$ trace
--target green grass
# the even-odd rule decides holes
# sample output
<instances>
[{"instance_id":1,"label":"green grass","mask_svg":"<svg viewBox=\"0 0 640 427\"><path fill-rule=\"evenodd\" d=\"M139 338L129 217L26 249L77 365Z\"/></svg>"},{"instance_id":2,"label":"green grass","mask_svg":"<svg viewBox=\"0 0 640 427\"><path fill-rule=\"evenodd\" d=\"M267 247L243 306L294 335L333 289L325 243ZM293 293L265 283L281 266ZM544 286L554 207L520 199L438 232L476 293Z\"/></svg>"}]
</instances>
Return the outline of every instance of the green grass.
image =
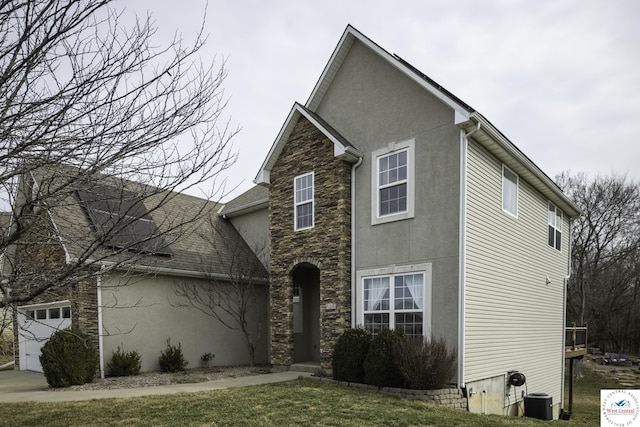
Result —
<instances>
[{"instance_id":1,"label":"green grass","mask_svg":"<svg viewBox=\"0 0 640 427\"><path fill-rule=\"evenodd\" d=\"M475 414L378 394L373 392L308 381L295 381L287 383L186 394L120 399L103 399L80 402L50 403L22 403L0 404L0 426L81 426L192 425L233 426L462 426L549 426L548 422L534 419ZM556 421L565 426L599 426L599 389L618 387L617 383L605 380L585 369L585 378L575 383L574 416L571 421Z\"/></svg>"}]
</instances>

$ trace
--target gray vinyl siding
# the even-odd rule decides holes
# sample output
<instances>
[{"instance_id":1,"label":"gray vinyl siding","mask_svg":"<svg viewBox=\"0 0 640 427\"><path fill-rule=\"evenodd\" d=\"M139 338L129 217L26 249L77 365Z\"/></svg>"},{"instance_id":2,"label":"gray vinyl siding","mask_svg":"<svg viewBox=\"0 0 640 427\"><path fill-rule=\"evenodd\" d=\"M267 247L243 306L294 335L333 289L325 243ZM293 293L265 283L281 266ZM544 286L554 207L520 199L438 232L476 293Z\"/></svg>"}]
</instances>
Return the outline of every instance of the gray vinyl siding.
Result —
<instances>
[{"instance_id":1,"label":"gray vinyl siding","mask_svg":"<svg viewBox=\"0 0 640 427\"><path fill-rule=\"evenodd\" d=\"M526 374L528 391L552 394L554 404L560 403L563 368L563 287L568 268L569 238L569 223L565 216L562 232L562 250L558 251L547 244L547 218L548 200L520 178L518 190L518 218L514 218L502 211L502 164L472 141L468 145L465 301L465 338L464 363L466 383L508 373L514 369ZM552 282L546 285L547 275Z\"/></svg>"}]
</instances>

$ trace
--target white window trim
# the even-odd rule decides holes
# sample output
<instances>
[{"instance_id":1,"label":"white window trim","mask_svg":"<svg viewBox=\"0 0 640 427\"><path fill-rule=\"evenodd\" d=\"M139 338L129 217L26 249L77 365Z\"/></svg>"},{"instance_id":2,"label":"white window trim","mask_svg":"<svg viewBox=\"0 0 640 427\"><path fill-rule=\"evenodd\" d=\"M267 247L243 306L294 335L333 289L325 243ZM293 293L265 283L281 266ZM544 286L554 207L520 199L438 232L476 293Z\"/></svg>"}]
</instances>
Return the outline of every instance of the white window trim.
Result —
<instances>
[{"instance_id":1,"label":"white window trim","mask_svg":"<svg viewBox=\"0 0 640 427\"><path fill-rule=\"evenodd\" d=\"M357 288L356 305L356 317L358 326L364 327L364 279L385 276L420 273L424 273L424 290L423 313L423 334L426 338L431 336L431 318L433 310L432 305L432 263L420 263L422 264L402 265L396 265L372 269L360 270L356 273ZM393 286L392 282L389 286Z\"/></svg>"},{"instance_id":2,"label":"white window trim","mask_svg":"<svg viewBox=\"0 0 640 427\"><path fill-rule=\"evenodd\" d=\"M302 174L294 177L293 182L293 198L294 204L293 209L294 227L294 231L306 230L315 227L315 180L314 171L308 173ZM308 200L300 203L296 202L296 191L297 193L296 180L299 178L311 175L312 186L311 184L312 195L310 203ZM311 203L311 212L312 217L310 226L298 228L297 213L297 206L306 204Z\"/></svg>"},{"instance_id":3,"label":"white window trim","mask_svg":"<svg viewBox=\"0 0 640 427\"><path fill-rule=\"evenodd\" d=\"M513 218L517 219L519 210L519 175L509 167L503 164L501 174L501 205L502 211ZM504 208L504 188L505 170L507 170L511 173L516 176L516 203L515 214L509 211Z\"/></svg>"},{"instance_id":4,"label":"white window trim","mask_svg":"<svg viewBox=\"0 0 640 427\"><path fill-rule=\"evenodd\" d=\"M401 142L391 142L386 147L373 151L371 157L371 207L372 225L381 224L415 217L415 138ZM379 215L379 200L380 194L378 182L379 165L378 158L384 156L403 150L407 150L407 211L381 216Z\"/></svg>"},{"instance_id":5,"label":"white window trim","mask_svg":"<svg viewBox=\"0 0 640 427\"><path fill-rule=\"evenodd\" d=\"M548 202L547 219L547 246L559 252L562 252L562 238L563 230L564 216L564 212L556 205L550 201ZM553 225L554 229L554 246L549 245L548 238L548 227L551 225L548 220L549 208L552 206L554 206L556 218L560 212L560 228L556 227L556 224ZM560 249L557 248L557 245L555 231L560 231Z\"/></svg>"}]
</instances>

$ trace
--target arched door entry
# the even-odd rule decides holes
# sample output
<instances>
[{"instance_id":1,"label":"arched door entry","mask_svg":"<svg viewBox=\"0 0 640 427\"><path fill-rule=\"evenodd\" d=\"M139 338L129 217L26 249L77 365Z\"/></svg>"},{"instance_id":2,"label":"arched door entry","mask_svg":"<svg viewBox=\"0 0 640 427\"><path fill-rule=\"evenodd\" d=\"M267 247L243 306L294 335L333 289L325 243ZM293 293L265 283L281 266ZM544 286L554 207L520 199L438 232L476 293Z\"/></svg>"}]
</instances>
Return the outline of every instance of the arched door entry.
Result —
<instances>
[{"instance_id":1,"label":"arched door entry","mask_svg":"<svg viewBox=\"0 0 640 427\"><path fill-rule=\"evenodd\" d=\"M293 288L293 324L294 346L294 363L310 361L320 362L320 272L318 268L311 264L304 263L298 265L294 268L292 276Z\"/></svg>"}]
</instances>

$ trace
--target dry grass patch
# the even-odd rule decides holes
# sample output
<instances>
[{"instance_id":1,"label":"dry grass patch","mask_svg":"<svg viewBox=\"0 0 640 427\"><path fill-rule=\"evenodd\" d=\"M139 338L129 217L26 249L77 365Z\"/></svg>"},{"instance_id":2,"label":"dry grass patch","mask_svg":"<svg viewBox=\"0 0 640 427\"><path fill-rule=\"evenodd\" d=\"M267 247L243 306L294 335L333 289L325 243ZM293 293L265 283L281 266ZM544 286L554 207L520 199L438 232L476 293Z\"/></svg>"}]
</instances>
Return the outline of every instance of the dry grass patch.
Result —
<instances>
[{"instance_id":1,"label":"dry grass patch","mask_svg":"<svg viewBox=\"0 0 640 427\"><path fill-rule=\"evenodd\" d=\"M104 399L80 402L54 403L34 403L0 404L0 426L28 425L33 426L79 426L110 425L115 426L172 425L253 426L424 426L474 426L478 427L501 426L548 426L547 422L525 418L474 415L466 412L378 394L373 392L308 381L295 381L286 383L197 393L122 399Z\"/></svg>"}]
</instances>

